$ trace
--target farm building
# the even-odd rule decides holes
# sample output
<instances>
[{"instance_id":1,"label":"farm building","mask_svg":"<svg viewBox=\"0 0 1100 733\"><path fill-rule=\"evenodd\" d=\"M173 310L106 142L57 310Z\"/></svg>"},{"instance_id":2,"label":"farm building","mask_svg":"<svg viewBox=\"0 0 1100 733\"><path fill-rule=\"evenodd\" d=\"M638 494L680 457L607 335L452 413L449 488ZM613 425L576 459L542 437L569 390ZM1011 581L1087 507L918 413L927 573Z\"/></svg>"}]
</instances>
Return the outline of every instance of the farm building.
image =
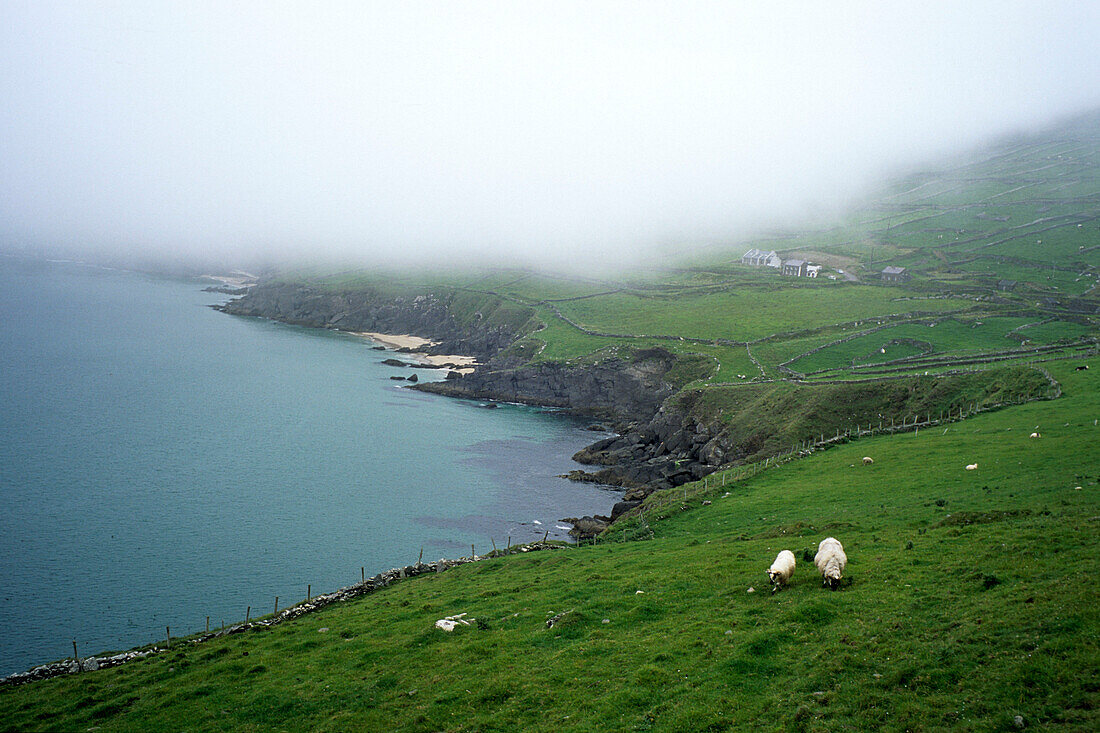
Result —
<instances>
[{"instance_id":1,"label":"farm building","mask_svg":"<svg viewBox=\"0 0 1100 733\"><path fill-rule=\"evenodd\" d=\"M881 278L884 283L902 283L907 282L911 279L911 275L907 269L908 268L889 266L882 270Z\"/></svg>"},{"instance_id":2,"label":"farm building","mask_svg":"<svg viewBox=\"0 0 1100 733\"><path fill-rule=\"evenodd\" d=\"M782 266L782 274L786 276L796 276L801 277L806 275L807 262L803 260L792 259L783 261Z\"/></svg>"},{"instance_id":3,"label":"farm building","mask_svg":"<svg viewBox=\"0 0 1100 733\"><path fill-rule=\"evenodd\" d=\"M805 276L811 278L816 278L819 274L823 267L822 265L809 265L804 269L806 269Z\"/></svg>"},{"instance_id":4,"label":"farm building","mask_svg":"<svg viewBox=\"0 0 1100 733\"><path fill-rule=\"evenodd\" d=\"M766 266L778 268L781 266L781 259L775 251L765 252L754 247L744 254L741 259L742 264L757 266Z\"/></svg>"}]
</instances>

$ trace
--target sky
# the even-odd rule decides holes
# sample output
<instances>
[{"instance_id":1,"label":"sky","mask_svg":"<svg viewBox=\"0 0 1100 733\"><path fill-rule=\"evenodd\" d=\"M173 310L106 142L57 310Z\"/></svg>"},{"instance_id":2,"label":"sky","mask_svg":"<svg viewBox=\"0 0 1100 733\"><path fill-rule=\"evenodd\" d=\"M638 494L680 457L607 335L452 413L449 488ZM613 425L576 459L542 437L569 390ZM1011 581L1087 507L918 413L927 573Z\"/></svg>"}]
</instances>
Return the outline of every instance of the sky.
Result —
<instances>
[{"instance_id":1,"label":"sky","mask_svg":"<svg viewBox=\"0 0 1100 733\"><path fill-rule=\"evenodd\" d=\"M886 175L1014 133L1036 129L1100 106L1100 3L1084 2L567 2L67 2L0 0L0 248L41 247L91 253L156 254L245 262L251 260L428 263L432 266L508 262L581 268L636 259L651 251L739 239L754 230L836 214Z\"/></svg>"}]
</instances>

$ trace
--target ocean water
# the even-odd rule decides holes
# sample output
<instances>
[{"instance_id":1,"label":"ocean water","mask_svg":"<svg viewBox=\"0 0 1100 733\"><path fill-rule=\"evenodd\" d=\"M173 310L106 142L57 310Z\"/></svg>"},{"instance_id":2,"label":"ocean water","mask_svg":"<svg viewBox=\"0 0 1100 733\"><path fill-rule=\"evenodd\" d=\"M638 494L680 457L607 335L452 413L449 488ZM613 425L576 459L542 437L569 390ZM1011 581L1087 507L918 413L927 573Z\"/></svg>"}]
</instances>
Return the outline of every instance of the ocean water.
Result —
<instances>
[{"instance_id":1,"label":"ocean water","mask_svg":"<svg viewBox=\"0 0 1100 733\"><path fill-rule=\"evenodd\" d=\"M608 512L618 493L555 477L575 467L571 453L599 437L559 413L515 405L494 409L401 388L370 343L354 336L223 314L205 307L226 297L200 291L204 284L71 264L0 258L0 675L71 655L74 639L82 655L122 649L164 638L166 627L181 635L243 620L248 605L256 616L303 599L310 584L314 594L336 589L387 568L433 559L487 552L491 544L566 537L561 517ZM419 370L420 379L440 378L440 372Z\"/></svg>"}]
</instances>

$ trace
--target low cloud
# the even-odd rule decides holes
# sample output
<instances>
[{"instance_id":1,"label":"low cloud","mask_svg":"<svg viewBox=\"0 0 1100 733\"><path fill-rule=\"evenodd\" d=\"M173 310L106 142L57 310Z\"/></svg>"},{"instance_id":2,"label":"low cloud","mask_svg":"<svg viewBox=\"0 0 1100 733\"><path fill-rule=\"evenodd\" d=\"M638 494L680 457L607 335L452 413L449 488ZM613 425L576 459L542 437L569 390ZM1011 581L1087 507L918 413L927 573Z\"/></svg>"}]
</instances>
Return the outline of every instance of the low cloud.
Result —
<instances>
[{"instance_id":1,"label":"low cloud","mask_svg":"<svg viewBox=\"0 0 1100 733\"><path fill-rule=\"evenodd\" d=\"M885 174L1004 135L1040 127L1100 105L1100 56L1094 52L1100 9L1092 3L975 2L971 3L688 3L227 3L106 5L31 2L6 4L0 57L0 246L58 247L97 253L220 259L462 264L505 261L586 267L635 257L664 248L735 239L756 227L805 220L837 211Z\"/></svg>"}]
</instances>

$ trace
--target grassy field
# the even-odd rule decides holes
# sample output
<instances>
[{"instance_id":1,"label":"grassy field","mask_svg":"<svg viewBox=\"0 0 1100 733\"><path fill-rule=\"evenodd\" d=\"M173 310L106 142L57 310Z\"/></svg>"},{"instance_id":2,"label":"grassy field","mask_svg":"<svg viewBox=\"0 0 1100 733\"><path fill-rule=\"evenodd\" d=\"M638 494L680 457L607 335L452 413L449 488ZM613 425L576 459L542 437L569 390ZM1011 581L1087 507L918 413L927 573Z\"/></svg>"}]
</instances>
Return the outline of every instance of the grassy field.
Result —
<instances>
[{"instance_id":1,"label":"grassy field","mask_svg":"<svg viewBox=\"0 0 1100 733\"><path fill-rule=\"evenodd\" d=\"M860 440L727 484L692 485L652 496L642 522L653 539L615 543L614 533L595 546L498 558L415 579L261 632L242 633L196 646L176 641L170 651L134 664L0 691L0 720L5 728L31 730L392 730L399 731L840 730L1011 730L1015 714L1032 730L1095 730L1100 724L1100 592L1092 578L1098 547L1100 362L1078 373L1071 361L1049 365L1064 387L1063 398L988 413L939 430ZM838 592L826 591L806 556L826 534L840 538L848 552L847 584ZM799 563L790 588L771 596L763 571L782 547L795 551ZM464 612L480 622L449 634L432 628L436 618ZM1038 425L1042 439L1026 437Z\"/></svg>"},{"instance_id":2,"label":"grassy field","mask_svg":"<svg viewBox=\"0 0 1100 733\"><path fill-rule=\"evenodd\" d=\"M749 341L779 333L892 314L916 311L949 311L966 309L971 303L955 299L894 302L895 292L881 288L863 288L834 284L777 283L767 288L735 288L727 292L697 295L646 297L627 292L562 304L562 312L576 322L592 330L619 334L672 335L694 338Z\"/></svg>"}]
</instances>

